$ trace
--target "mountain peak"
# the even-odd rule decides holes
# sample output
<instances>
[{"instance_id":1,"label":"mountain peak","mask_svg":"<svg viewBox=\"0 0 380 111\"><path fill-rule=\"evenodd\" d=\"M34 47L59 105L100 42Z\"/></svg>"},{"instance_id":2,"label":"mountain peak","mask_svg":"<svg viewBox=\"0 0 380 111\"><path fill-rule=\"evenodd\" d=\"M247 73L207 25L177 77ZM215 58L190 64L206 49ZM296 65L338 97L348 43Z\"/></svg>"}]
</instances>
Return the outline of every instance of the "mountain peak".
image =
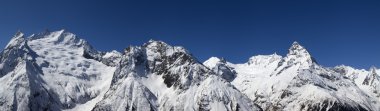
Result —
<instances>
[{"instance_id":1,"label":"mountain peak","mask_svg":"<svg viewBox=\"0 0 380 111\"><path fill-rule=\"evenodd\" d=\"M220 62L222 62L222 59L221 59L217 57L212 57L210 58L203 63L203 65L204 65L209 68L213 68L214 67Z\"/></svg>"},{"instance_id":2,"label":"mountain peak","mask_svg":"<svg viewBox=\"0 0 380 111\"><path fill-rule=\"evenodd\" d=\"M32 37L27 38L31 41L39 39L42 39L38 41L44 41L42 42L48 43L48 41L52 43L57 44L73 45L77 46L85 44L87 44L85 40L79 38L74 34L63 29L56 31L52 31L52 32L47 30L44 32L34 35L30 36Z\"/></svg>"},{"instance_id":3,"label":"mountain peak","mask_svg":"<svg viewBox=\"0 0 380 111\"><path fill-rule=\"evenodd\" d=\"M33 34L29 39L33 40L43 38L56 38L64 34L68 34L75 35L69 32L65 31L65 29L63 29L55 31L51 31L48 29L47 29L42 32L37 34Z\"/></svg>"},{"instance_id":4,"label":"mountain peak","mask_svg":"<svg viewBox=\"0 0 380 111\"><path fill-rule=\"evenodd\" d=\"M162 47L171 46L166 43L162 41L150 39L148 42L143 44L144 47Z\"/></svg>"},{"instance_id":5,"label":"mountain peak","mask_svg":"<svg viewBox=\"0 0 380 111\"><path fill-rule=\"evenodd\" d=\"M292 55L301 55L310 56L309 52L301 45L297 42L295 42L297 41L293 42L292 46L289 48L289 54Z\"/></svg>"},{"instance_id":6,"label":"mountain peak","mask_svg":"<svg viewBox=\"0 0 380 111\"><path fill-rule=\"evenodd\" d=\"M294 65L299 64L299 68L303 69L307 69L314 65L312 64L317 62L312 57L308 51L301 45L297 42L294 42L290 48L289 47L289 51L287 55L287 56L278 64L287 66L290 65ZM287 64L284 64L285 63Z\"/></svg>"},{"instance_id":7,"label":"mountain peak","mask_svg":"<svg viewBox=\"0 0 380 111\"><path fill-rule=\"evenodd\" d=\"M300 45L299 43L295 41L289 49L289 54L288 52L287 56L290 57L297 59L303 59L301 58L308 60L310 60L310 62L315 62L315 61L312 57L311 55L304 46Z\"/></svg>"},{"instance_id":8,"label":"mountain peak","mask_svg":"<svg viewBox=\"0 0 380 111\"><path fill-rule=\"evenodd\" d=\"M18 30L14 36L15 37L21 37L25 35L20 31L22 30Z\"/></svg>"},{"instance_id":9,"label":"mountain peak","mask_svg":"<svg viewBox=\"0 0 380 111\"><path fill-rule=\"evenodd\" d=\"M295 40L292 44L292 46L297 45L301 45L296 41Z\"/></svg>"},{"instance_id":10,"label":"mountain peak","mask_svg":"<svg viewBox=\"0 0 380 111\"><path fill-rule=\"evenodd\" d=\"M372 66L369 71L369 73L363 82L363 85L373 85L374 83L374 82L378 81L376 82L380 81L380 77L378 76L376 71L376 67Z\"/></svg>"},{"instance_id":11,"label":"mountain peak","mask_svg":"<svg viewBox=\"0 0 380 111\"><path fill-rule=\"evenodd\" d=\"M152 39L150 40L141 47L143 47L149 51L150 52L155 53L159 53L169 55L176 52L181 52L191 55L186 49L181 46L172 46L164 42L159 40L154 40Z\"/></svg>"},{"instance_id":12,"label":"mountain peak","mask_svg":"<svg viewBox=\"0 0 380 111\"><path fill-rule=\"evenodd\" d=\"M6 46L6 48L12 47L17 45L18 44L19 44L25 41L25 38L23 33L19 30L20 31L17 31L15 35L14 35L10 41Z\"/></svg>"},{"instance_id":13,"label":"mountain peak","mask_svg":"<svg viewBox=\"0 0 380 111\"><path fill-rule=\"evenodd\" d=\"M374 66L373 65L370 69L370 73L373 74L377 74L376 70L378 69Z\"/></svg>"},{"instance_id":14,"label":"mountain peak","mask_svg":"<svg viewBox=\"0 0 380 111\"><path fill-rule=\"evenodd\" d=\"M159 40L149 39L148 43L156 42L160 42L158 41Z\"/></svg>"}]
</instances>

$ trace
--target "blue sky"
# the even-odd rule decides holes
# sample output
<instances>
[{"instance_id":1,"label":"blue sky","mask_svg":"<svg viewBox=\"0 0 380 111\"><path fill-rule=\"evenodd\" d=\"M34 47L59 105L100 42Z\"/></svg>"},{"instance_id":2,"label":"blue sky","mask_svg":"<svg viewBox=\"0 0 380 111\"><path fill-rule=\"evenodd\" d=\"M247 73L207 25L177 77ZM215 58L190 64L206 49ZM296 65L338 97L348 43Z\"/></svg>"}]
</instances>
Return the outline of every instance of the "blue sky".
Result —
<instances>
[{"instance_id":1,"label":"blue sky","mask_svg":"<svg viewBox=\"0 0 380 111\"><path fill-rule=\"evenodd\" d=\"M261 54L271 54L276 52L282 55L286 55L288 49L294 40L306 47L319 63L325 66L332 66L344 64L360 68L368 68L372 65L380 66L380 2L376 1L324 0L281 0L277 1L267 0L245 0L241 1L237 0L232 1L184 0L161 1L155 0L150 1L142 0L64 0L0 0L0 46L4 47L11 37L17 30L21 30L28 35L41 32L46 29L53 30L65 29L87 40L98 50L109 51L113 49L120 50L131 45L141 45L151 39L162 40L170 44L183 46L195 55L201 62L212 56L223 57L234 63L242 63L247 61L250 56Z\"/></svg>"}]
</instances>

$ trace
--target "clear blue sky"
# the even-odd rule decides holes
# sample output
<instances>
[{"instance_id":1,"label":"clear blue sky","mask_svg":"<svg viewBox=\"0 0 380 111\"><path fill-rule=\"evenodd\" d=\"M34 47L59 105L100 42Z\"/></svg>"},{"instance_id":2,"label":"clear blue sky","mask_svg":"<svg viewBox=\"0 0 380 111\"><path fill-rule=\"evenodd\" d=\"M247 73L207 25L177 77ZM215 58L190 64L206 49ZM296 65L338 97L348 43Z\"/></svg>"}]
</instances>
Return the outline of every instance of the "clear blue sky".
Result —
<instances>
[{"instance_id":1,"label":"clear blue sky","mask_svg":"<svg viewBox=\"0 0 380 111\"><path fill-rule=\"evenodd\" d=\"M246 62L249 57L259 54L271 54L276 52L284 56L293 41L298 41L308 49L321 65L332 66L344 64L360 68L368 68L372 65L380 66L380 2L376 1L354 0L281 0L277 1L265 0L254 1L250 0L239 1L235 0L222 1L218 0L213 1L203 0L175 0L169 1L155 0L149 1L141 0L36 0L0 0L0 46L4 47L14 33L19 29L28 35L41 32L47 29L53 30L66 29L89 41L97 50L108 51L113 49L120 50L131 45L140 45L151 39L162 40L170 44L183 46L195 55L201 62L212 56L223 57L232 62L237 63Z\"/></svg>"}]
</instances>

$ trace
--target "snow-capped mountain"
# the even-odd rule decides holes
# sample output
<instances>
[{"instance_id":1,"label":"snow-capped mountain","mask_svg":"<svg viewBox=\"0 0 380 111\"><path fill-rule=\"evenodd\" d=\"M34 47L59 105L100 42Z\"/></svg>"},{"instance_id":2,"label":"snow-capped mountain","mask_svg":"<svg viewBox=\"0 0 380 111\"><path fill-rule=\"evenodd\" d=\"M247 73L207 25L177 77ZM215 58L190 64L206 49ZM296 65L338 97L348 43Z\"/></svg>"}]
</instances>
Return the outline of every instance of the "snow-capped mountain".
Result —
<instances>
[{"instance_id":1,"label":"snow-capped mountain","mask_svg":"<svg viewBox=\"0 0 380 111\"><path fill-rule=\"evenodd\" d=\"M364 70L360 75L366 79L360 79L355 84L354 79L358 78L350 74L353 72L359 72L354 74L359 75L360 70L343 68L326 68L318 64L316 61L305 48L296 42L292 44L286 57L282 57L276 54L270 55L261 55L250 58L248 62L243 64L235 64L229 63L226 65L237 72L237 76L231 83L235 86L242 92L251 98L251 100L260 106L265 110L287 110L291 111L304 110L355 110L368 110L375 111L380 110L379 98L377 98L378 84L378 76L376 73L375 68L372 68L370 73ZM211 68L218 67L221 61L214 57L212 57L203 64ZM348 71L341 71L343 70L350 70Z\"/></svg>"},{"instance_id":2,"label":"snow-capped mountain","mask_svg":"<svg viewBox=\"0 0 380 111\"><path fill-rule=\"evenodd\" d=\"M32 35L26 38L21 32L17 33L1 53L0 58L0 81L3 85L0 89L0 110L4 111L15 110L21 111L40 110L50 110L54 111L63 110L86 111L111 110L137 110L141 111L150 110L158 111L175 110L184 110L188 111L199 110L213 110L217 111L221 110L232 111L241 110L246 111L261 110L259 106L255 104L246 96L239 91L229 82L209 69L201 63L186 50L182 47L172 46L160 41L156 41L152 40L141 46L137 46L126 48L123 54L116 51L106 52L101 52L96 50L84 40L71 33L61 30L62 31L46 32Z\"/></svg>"},{"instance_id":3,"label":"snow-capped mountain","mask_svg":"<svg viewBox=\"0 0 380 111\"><path fill-rule=\"evenodd\" d=\"M216 57L212 57L203 63L199 62L191 53L181 46L172 46L161 41L151 40L140 46L130 46L122 52L115 51L105 52L98 51L86 41L67 31L62 30L52 32L48 31L26 37L20 31L15 35L0 54L0 85L0 111L37 111L41 110L54 111L66 110L71 111L136 111L225 111L254 111L265 110L269 111L276 110L294 111L323 110L350 110L357 111L362 110L375 111L380 110L380 81L379 70L374 67L369 70L361 70L343 65L331 68L320 66L307 50L297 42L293 43L287 55L283 57L277 54L269 55L261 55L250 57L247 63L235 64Z\"/></svg>"},{"instance_id":4,"label":"snow-capped mountain","mask_svg":"<svg viewBox=\"0 0 380 111\"><path fill-rule=\"evenodd\" d=\"M260 110L252 101L237 90L227 81L214 73L200 63L186 50L182 47L171 46L163 42L152 40L142 46L128 47L125 51L117 70L114 74L110 90L106 94L103 100L97 104L94 110L139 110L143 111L150 110L159 110L164 111L175 110L173 111L184 110L188 111L197 110L213 110L217 111L224 110L228 111L245 110Z\"/></svg>"},{"instance_id":5,"label":"snow-capped mountain","mask_svg":"<svg viewBox=\"0 0 380 111\"><path fill-rule=\"evenodd\" d=\"M87 58L96 58L96 56L101 56L99 52L95 51L84 40L77 38L74 34L62 31L51 32L47 32L35 35L25 38L22 33L17 33L1 54L1 74L2 76L0 80L4 85L0 91L0 96L1 100L0 109L5 111L10 110L18 110L22 111L27 110L75 110L73 109L89 110L100 100L108 88L114 71L116 68L108 66L96 60Z\"/></svg>"}]
</instances>

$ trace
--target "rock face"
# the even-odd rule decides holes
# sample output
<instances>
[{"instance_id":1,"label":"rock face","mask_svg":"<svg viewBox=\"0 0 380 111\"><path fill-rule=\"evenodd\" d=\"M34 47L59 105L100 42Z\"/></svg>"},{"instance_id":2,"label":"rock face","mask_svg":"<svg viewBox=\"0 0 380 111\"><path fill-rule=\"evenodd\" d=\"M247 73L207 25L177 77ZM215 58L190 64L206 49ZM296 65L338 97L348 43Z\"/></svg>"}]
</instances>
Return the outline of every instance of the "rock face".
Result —
<instances>
[{"instance_id":1,"label":"rock face","mask_svg":"<svg viewBox=\"0 0 380 111\"><path fill-rule=\"evenodd\" d=\"M372 87L376 87L379 83L378 83L380 78L376 71L376 68L374 67L373 66L370 70L369 74L367 75L363 82L363 85L367 85Z\"/></svg>"},{"instance_id":2,"label":"rock face","mask_svg":"<svg viewBox=\"0 0 380 111\"><path fill-rule=\"evenodd\" d=\"M290 46L288 54L284 57L276 54L270 55L260 55L251 57L247 63L239 64L234 64L216 57L211 58L202 64L188 51L182 47L169 45L161 41L152 40L140 46L132 46L127 48L121 53L116 51L106 52L97 51L86 41L67 31L62 30L52 32L48 31L26 37L20 31L15 35L0 54L0 85L0 111L7 111L59 111L63 110L70 111L174 111L250 111L265 110L270 111L274 110L299 111L319 110L348 111L375 111L380 110L380 79L375 66L370 71L360 70L347 66L339 66L330 68L319 65L306 48L295 42Z\"/></svg>"},{"instance_id":3,"label":"rock face","mask_svg":"<svg viewBox=\"0 0 380 111\"><path fill-rule=\"evenodd\" d=\"M216 57L211 57L210 59L204 62L204 65L209 68L219 76L228 81L229 82L233 81L236 77L236 72L233 68L228 66L227 64L228 64L224 59L220 59Z\"/></svg>"},{"instance_id":4,"label":"rock face","mask_svg":"<svg viewBox=\"0 0 380 111\"><path fill-rule=\"evenodd\" d=\"M372 95L378 98L380 98L380 77L377 72L376 69L377 71L376 67L372 67L369 72L367 76L365 78L362 84L363 86L363 87L367 88L367 91L371 93L370 94L372 93Z\"/></svg>"}]
</instances>

